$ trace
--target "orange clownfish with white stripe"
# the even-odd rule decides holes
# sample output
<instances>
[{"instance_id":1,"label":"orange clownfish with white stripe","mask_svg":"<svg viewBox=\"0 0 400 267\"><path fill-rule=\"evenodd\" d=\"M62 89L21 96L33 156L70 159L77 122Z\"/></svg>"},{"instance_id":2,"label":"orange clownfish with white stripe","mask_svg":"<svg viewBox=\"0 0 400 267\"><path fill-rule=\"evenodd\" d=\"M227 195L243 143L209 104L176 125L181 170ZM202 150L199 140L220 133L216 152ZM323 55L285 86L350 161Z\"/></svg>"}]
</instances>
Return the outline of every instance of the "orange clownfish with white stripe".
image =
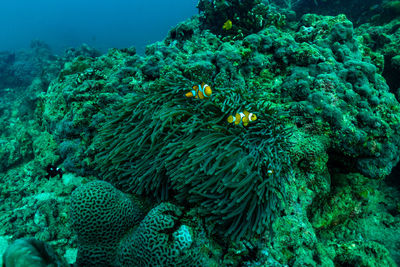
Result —
<instances>
[{"instance_id":1,"label":"orange clownfish with white stripe","mask_svg":"<svg viewBox=\"0 0 400 267\"><path fill-rule=\"evenodd\" d=\"M243 112L237 113L233 116L234 115L230 115L227 119L228 123L233 123L236 125L240 124L241 123L244 125L242 126L247 126L250 122L254 121L258 118L257 117L256 115L245 110Z\"/></svg>"},{"instance_id":2,"label":"orange clownfish with white stripe","mask_svg":"<svg viewBox=\"0 0 400 267\"><path fill-rule=\"evenodd\" d=\"M211 96L212 92L211 87L203 82L201 84L193 86L191 91L186 93L185 96L188 97L193 97L201 99L207 99Z\"/></svg>"}]
</instances>

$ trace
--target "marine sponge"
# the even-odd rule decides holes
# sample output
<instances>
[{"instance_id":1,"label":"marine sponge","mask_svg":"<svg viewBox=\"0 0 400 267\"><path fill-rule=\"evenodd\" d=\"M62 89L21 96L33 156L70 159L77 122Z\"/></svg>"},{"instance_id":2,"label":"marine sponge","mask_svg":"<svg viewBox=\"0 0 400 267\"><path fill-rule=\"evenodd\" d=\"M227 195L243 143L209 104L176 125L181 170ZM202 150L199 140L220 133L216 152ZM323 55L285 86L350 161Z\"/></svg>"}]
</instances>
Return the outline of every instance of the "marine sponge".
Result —
<instances>
[{"instance_id":1,"label":"marine sponge","mask_svg":"<svg viewBox=\"0 0 400 267\"><path fill-rule=\"evenodd\" d=\"M180 203L190 203L198 208L199 212L209 221L221 225L220 231L236 240L249 233L262 233L280 209L285 195L283 187L290 171L290 160L287 153L289 132L281 120L282 113L266 107L258 109L259 119L246 128L229 126L225 119L240 105L246 103L239 94L228 94L232 90L220 88L220 92L227 92L223 98L199 101L185 98L182 93L191 86L176 70L164 69L160 79L154 82L151 87L127 98L123 105L111 114L107 123L100 132L95 143L99 151L96 158L96 163L104 179L112 182L129 192L152 195L165 200L174 192L173 197Z\"/></svg>"},{"instance_id":2,"label":"marine sponge","mask_svg":"<svg viewBox=\"0 0 400 267\"><path fill-rule=\"evenodd\" d=\"M128 196L115 188L109 183L102 181L94 181L77 188L72 194L71 199L71 219L73 229L77 232L79 245L77 262L80 266L95 265L106 265L111 266L115 259L117 245L128 230L132 229L140 220L143 216L143 213L138 205L131 201Z\"/></svg>"},{"instance_id":3,"label":"marine sponge","mask_svg":"<svg viewBox=\"0 0 400 267\"><path fill-rule=\"evenodd\" d=\"M134 234L122 241L119 250L118 261L117 266L205 266L196 248L192 246L193 238L190 229L187 225L179 225L179 217L182 216L182 211L176 206L170 203L162 203L151 210L143 220Z\"/></svg>"}]
</instances>

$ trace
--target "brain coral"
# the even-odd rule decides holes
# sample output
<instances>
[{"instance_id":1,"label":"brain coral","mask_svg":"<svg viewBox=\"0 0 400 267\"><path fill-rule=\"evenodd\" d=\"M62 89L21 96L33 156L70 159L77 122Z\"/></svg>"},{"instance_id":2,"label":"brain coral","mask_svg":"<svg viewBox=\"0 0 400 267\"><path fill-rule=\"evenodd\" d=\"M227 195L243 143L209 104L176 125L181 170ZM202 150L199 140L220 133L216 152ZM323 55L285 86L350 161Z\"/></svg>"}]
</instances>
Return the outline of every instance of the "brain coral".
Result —
<instances>
[{"instance_id":1,"label":"brain coral","mask_svg":"<svg viewBox=\"0 0 400 267\"><path fill-rule=\"evenodd\" d=\"M180 220L183 216L182 211L176 206L170 203L162 203L151 210L141 222L143 212L138 204L108 183L103 181L93 181L78 188L71 194L71 215L72 225L78 236L78 253L77 262L78 266L200 266L204 265L198 249L198 242L194 242L194 233L189 226L181 224Z\"/></svg>"},{"instance_id":2,"label":"brain coral","mask_svg":"<svg viewBox=\"0 0 400 267\"><path fill-rule=\"evenodd\" d=\"M114 260L117 245L124 234L138 223L142 217L142 212L139 207L132 202L127 196L107 182L101 181L93 181L78 188L72 193L71 200L71 216L72 226L78 235L79 250L77 262L80 265L92 265L96 264L105 265L110 265Z\"/></svg>"},{"instance_id":3,"label":"brain coral","mask_svg":"<svg viewBox=\"0 0 400 267\"><path fill-rule=\"evenodd\" d=\"M176 206L170 203L162 203L151 210L140 224L137 230L125 240L121 242L118 259L118 266L205 266L199 254L193 246L193 238L189 227L185 225L179 225L179 217L183 214Z\"/></svg>"}]
</instances>

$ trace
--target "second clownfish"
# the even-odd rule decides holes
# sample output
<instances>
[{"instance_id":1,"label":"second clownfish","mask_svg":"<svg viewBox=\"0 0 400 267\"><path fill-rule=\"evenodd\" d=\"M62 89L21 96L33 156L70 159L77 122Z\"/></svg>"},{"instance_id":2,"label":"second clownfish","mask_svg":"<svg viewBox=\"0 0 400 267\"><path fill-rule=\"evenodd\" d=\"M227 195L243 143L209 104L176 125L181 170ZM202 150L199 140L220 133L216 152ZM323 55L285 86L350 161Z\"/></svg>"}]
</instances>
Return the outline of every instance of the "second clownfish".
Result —
<instances>
[{"instance_id":1,"label":"second clownfish","mask_svg":"<svg viewBox=\"0 0 400 267\"><path fill-rule=\"evenodd\" d=\"M211 87L203 82L201 84L193 86L191 91L186 93L185 96L188 97L193 97L201 99L206 99L210 97L212 93Z\"/></svg>"},{"instance_id":2,"label":"second clownfish","mask_svg":"<svg viewBox=\"0 0 400 267\"><path fill-rule=\"evenodd\" d=\"M257 117L256 115L245 110L243 112L237 113L233 116L234 115L230 115L227 119L228 123L233 123L236 125L240 124L241 123L244 125L242 126L247 126L250 122L254 121L258 118Z\"/></svg>"}]
</instances>

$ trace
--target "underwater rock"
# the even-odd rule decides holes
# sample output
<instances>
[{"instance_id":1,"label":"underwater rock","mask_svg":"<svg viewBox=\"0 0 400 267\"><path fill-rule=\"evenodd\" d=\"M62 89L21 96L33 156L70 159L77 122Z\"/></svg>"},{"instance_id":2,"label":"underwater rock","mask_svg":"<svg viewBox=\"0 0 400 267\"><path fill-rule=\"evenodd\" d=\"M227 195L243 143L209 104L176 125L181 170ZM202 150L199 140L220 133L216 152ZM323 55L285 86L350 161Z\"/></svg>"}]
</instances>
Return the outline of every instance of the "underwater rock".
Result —
<instances>
[{"instance_id":1,"label":"underwater rock","mask_svg":"<svg viewBox=\"0 0 400 267\"><path fill-rule=\"evenodd\" d=\"M400 78L398 74L400 69L400 66L398 52L400 49L399 41L400 35L400 20L395 19L383 25L365 24L356 29L357 34L361 36L361 41L366 47L365 51L371 61L376 62L378 61L382 74L386 81L389 87L391 92L395 94L398 100L400 99L399 89L400 87Z\"/></svg>"},{"instance_id":2,"label":"underwater rock","mask_svg":"<svg viewBox=\"0 0 400 267\"><path fill-rule=\"evenodd\" d=\"M51 266L58 267L68 266L53 250L49 245L44 242L35 239L29 238L22 238L24 239L19 239L10 244L7 249L3 255L3 267L49 267Z\"/></svg>"}]
</instances>

